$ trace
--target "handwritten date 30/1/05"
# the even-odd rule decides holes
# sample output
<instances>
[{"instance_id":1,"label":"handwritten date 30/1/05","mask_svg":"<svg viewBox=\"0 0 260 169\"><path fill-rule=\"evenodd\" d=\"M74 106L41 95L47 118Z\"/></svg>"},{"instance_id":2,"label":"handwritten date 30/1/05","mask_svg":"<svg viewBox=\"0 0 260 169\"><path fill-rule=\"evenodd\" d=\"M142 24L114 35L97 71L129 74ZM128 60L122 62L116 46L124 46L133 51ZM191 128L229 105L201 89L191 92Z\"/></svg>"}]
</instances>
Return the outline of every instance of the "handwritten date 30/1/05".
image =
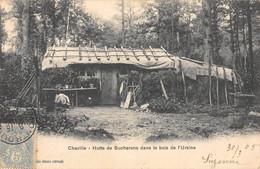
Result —
<instances>
[{"instance_id":1,"label":"handwritten date 30/1/05","mask_svg":"<svg viewBox=\"0 0 260 169\"><path fill-rule=\"evenodd\" d=\"M236 156L237 158L241 156L242 151L251 151L255 150L258 146L259 149L260 145L260 144L254 144L250 145L248 144L244 146L236 145L228 144L227 150L228 152L232 152L233 153L232 158L233 160Z\"/></svg>"},{"instance_id":2,"label":"handwritten date 30/1/05","mask_svg":"<svg viewBox=\"0 0 260 169\"><path fill-rule=\"evenodd\" d=\"M238 145L236 145L228 144L226 151L228 153L226 157L222 159L219 159L216 154L210 153L207 155L202 157L203 163L205 163L212 164L211 168L215 168L218 165L225 164L242 165L247 165L245 164L240 163L240 159L239 158L242 154L242 152L248 152L256 150L260 151L257 148L257 147L260 148L260 144L254 144L250 145L248 144L244 146Z\"/></svg>"}]
</instances>

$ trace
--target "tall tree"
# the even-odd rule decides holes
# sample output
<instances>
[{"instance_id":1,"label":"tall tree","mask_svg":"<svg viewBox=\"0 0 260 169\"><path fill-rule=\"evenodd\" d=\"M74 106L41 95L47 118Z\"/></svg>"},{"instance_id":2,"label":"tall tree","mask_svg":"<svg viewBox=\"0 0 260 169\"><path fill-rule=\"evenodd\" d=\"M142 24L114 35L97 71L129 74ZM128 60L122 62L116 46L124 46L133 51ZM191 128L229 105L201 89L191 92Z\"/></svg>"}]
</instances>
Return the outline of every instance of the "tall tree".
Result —
<instances>
[{"instance_id":1,"label":"tall tree","mask_svg":"<svg viewBox=\"0 0 260 169\"><path fill-rule=\"evenodd\" d=\"M209 80L208 86L209 100L209 104L212 105L211 90L211 82L212 84L211 75L212 57L214 53L213 54L212 43L212 17L211 12L213 3L215 3L215 1L203 0L202 3L202 10L204 18L204 30L205 28L204 43L205 50L204 57L204 62L208 64Z\"/></svg>"},{"instance_id":2,"label":"tall tree","mask_svg":"<svg viewBox=\"0 0 260 169\"><path fill-rule=\"evenodd\" d=\"M22 29L21 36L22 40L21 44L22 48L21 46L22 63L22 66L25 66L26 58L29 57L29 27L30 19L29 21L30 15L30 1L28 0L21 0L23 6L22 15L22 20L21 31Z\"/></svg>"},{"instance_id":3,"label":"tall tree","mask_svg":"<svg viewBox=\"0 0 260 169\"><path fill-rule=\"evenodd\" d=\"M2 48L3 40L4 36L3 23L2 15L3 11L1 7L1 3L0 6L0 69L2 66L3 55L2 57L3 53L2 52Z\"/></svg>"},{"instance_id":4,"label":"tall tree","mask_svg":"<svg viewBox=\"0 0 260 169\"><path fill-rule=\"evenodd\" d=\"M126 41L125 32L125 6L124 2L125 4L124 0L121 0L122 4L121 3L122 7L122 10L121 8L122 11L121 10L122 13L122 28L123 42L122 46L125 46L125 39Z\"/></svg>"},{"instance_id":5,"label":"tall tree","mask_svg":"<svg viewBox=\"0 0 260 169\"><path fill-rule=\"evenodd\" d=\"M247 15L248 32L248 45L249 45L248 49L249 61L249 66L250 64L249 69L250 67L249 71L251 75L251 80L250 78L251 84L251 91L255 90L254 89L255 78L254 71L254 61L253 50L252 33L252 12L250 1L247 1L246 9Z\"/></svg>"}]
</instances>

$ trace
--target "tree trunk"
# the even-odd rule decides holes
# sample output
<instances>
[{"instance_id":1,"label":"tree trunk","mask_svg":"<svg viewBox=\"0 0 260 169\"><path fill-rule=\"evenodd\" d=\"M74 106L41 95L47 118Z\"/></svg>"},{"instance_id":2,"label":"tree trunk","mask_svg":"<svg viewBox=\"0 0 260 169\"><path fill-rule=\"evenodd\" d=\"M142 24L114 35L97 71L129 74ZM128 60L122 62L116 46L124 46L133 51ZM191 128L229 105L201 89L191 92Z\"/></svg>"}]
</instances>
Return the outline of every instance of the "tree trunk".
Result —
<instances>
[{"instance_id":1,"label":"tree trunk","mask_svg":"<svg viewBox=\"0 0 260 169\"><path fill-rule=\"evenodd\" d=\"M240 49L239 34L239 11L237 10L240 10L236 8L235 13L235 17L236 25L235 23L236 27L235 25L236 33L236 55L238 67L241 67L241 54Z\"/></svg>"},{"instance_id":2,"label":"tree trunk","mask_svg":"<svg viewBox=\"0 0 260 169\"><path fill-rule=\"evenodd\" d=\"M125 37L125 18L124 5L124 0L122 0L122 26L123 40L123 44L122 44L125 48L126 43L125 42L126 38Z\"/></svg>"},{"instance_id":3,"label":"tree trunk","mask_svg":"<svg viewBox=\"0 0 260 169\"><path fill-rule=\"evenodd\" d=\"M248 57L248 53L246 41L245 26L245 17L243 13L243 25L242 29L243 43L244 49L246 53L246 57L244 58L242 63L243 65L244 71L246 68L246 60Z\"/></svg>"},{"instance_id":4,"label":"tree trunk","mask_svg":"<svg viewBox=\"0 0 260 169\"><path fill-rule=\"evenodd\" d=\"M0 65L2 62L2 50L3 36L3 32L2 17L2 12L1 3L0 6Z\"/></svg>"},{"instance_id":5,"label":"tree trunk","mask_svg":"<svg viewBox=\"0 0 260 169\"><path fill-rule=\"evenodd\" d=\"M21 62L23 69L26 66L25 63L27 59L29 56L29 11L30 1L28 0L21 0L22 4L23 4L22 17L22 24L21 26L22 30L21 34L22 33L21 51L22 58Z\"/></svg>"},{"instance_id":6,"label":"tree trunk","mask_svg":"<svg viewBox=\"0 0 260 169\"><path fill-rule=\"evenodd\" d=\"M0 5L0 69L3 65L3 56L2 49L3 43L4 33L2 21L2 12L1 3Z\"/></svg>"},{"instance_id":7,"label":"tree trunk","mask_svg":"<svg viewBox=\"0 0 260 169\"><path fill-rule=\"evenodd\" d=\"M173 21L174 17L173 19L174 9L173 11L174 7L174 3L173 5L174 1L172 1L171 6L171 11L172 15L171 22L171 44L172 42L171 49L172 47L171 51L172 55L175 51L174 50L174 19Z\"/></svg>"},{"instance_id":8,"label":"tree trunk","mask_svg":"<svg viewBox=\"0 0 260 169\"><path fill-rule=\"evenodd\" d=\"M41 45L40 43L41 47L41 52L44 53L46 52L47 46L47 29L46 16L47 18L46 11L46 6L47 8L46 4L46 0L43 0L42 5L42 15L43 21L42 19L43 30L42 41L41 39L42 43Z\"/></svg>"},{"instance_id":9,"label":"tree trunk","mask_svg":"<svg viewBox=\"0 0 260 169\"><path fill-rule=\"evenodd\" d=\"M50 17L52 24L53 35L51 37L51 41L50 39L51 43L51 46L55 45L56 41L55 43L56 39L56 30L57 26L56 13L56 1L54 0L50 0L51 6L50 6L52 9L52 14L51 12Z\"/></svg>"},{"instance_id":10,"label":"tree trunk","mask_svg":"<svg viewBox=\"0 0 260 169\"><path fill-rule=\"evenodd\" d=\"M207 63L208 63L208 71L209 75L208 77L209 81L208 85L209 99L209 104L212 105L211 90L211 82L212 84L211 76L212 54L213 56L212 45L212 30L211 13L211 8L212 2L207 0L203 0L202 3L204 22L205 33L204 38L204 47L205 51L204 56L204 62Z\"/></svg>"},{"instance_id":11,"label":"tree trunk","mask_svg":"<svg viewBox=\"0 0 260 169\"><path fill-rule=\"evenodd\" d=\"M236 59L234 53L234 41L233 28L232 13L232 8L230 4L229 8L230 12L229 10L230 14L229 12L230 17L229 22L230 20L230 38L231 44L230 48L232 53L232 68L235 69L235 65Z\"/></svg>"},{"instance_id":12,"label":"tree trunk","mask_svg":"<svg viewBox=\"0 0 260 169\"><path fill-rule=\"evenodd\" d=\"M255 79L254 72L254 62L253 51L252 34L252 23L251 16L252 18L251 14L250 1L247 1L247 15L248 31L248 42L249 46L248 51L250 61L249 64L250 72L251 76L250 80L251 78L251 92L253 92L255 86L254 85L254 77Z\"/></svg>"}]
</instances>

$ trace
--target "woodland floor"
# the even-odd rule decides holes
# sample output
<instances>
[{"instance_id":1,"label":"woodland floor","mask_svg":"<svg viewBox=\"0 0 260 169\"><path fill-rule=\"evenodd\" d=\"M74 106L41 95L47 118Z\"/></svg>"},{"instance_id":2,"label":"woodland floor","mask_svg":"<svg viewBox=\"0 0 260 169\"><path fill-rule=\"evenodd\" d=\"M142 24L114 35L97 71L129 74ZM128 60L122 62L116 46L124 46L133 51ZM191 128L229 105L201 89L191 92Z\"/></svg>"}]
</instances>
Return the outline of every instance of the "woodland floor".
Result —
<instances>
[{"instance_id":1,"label":"woodland floor","mask_svg":"<svg viewBox=\"0 0 260 169\"><path fill-rule=\"evenodd\" d=\"M206 114L169 114L155 113L138 111L116 107L110 107L83 107L71 109L65 113L69 116L75 117L83 115L89 117L88 121L81 122L77 125L82 128L87 128L91 130L103 129L112 134L116 141L130 141L134 140L145 141L160 141L178 139L190 140L199 139L205 139L218 137L259 134L260 134L260 129L258 124L254 124L248 121L242 129L230 129L230 119L227 117L213 117Z\"/></svg>"}]
</instances>

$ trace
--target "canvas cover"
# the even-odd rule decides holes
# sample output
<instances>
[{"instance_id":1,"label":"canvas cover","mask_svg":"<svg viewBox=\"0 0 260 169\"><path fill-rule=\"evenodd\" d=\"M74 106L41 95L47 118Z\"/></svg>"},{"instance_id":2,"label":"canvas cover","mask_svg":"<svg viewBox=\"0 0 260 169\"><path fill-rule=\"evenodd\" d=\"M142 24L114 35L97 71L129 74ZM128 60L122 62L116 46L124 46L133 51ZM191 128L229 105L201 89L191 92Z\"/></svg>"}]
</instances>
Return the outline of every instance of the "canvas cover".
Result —
<instances>
[{"instance_id":1,"label":"canvas cover","mask_svg":"<svg viewBox=\"0 0 260 169\"><path fill-rule=\"evenodd\" d=\"M158 48L154 49L150 48L146 49L113 48L109 49L91 49L84 47L53 47L48 49L42 61L42 71L49 68L64 67L75 64L82 64L86 65L91 64L121 64L132 65L139 68L144 69L150 70L167 69L172 69L176 70L176 74L180 72L180 60L181 62L184 75L192 79L196 80L197 76L208 76L208 65L201 62L195 60L177 57L172 55L163 49ZM233 73L232 69L222 67L218 67L214 64L211 69L211 76L216 77L218 70L218 78L230 81L234 80L235 83L237 83L235 74Z\"/></svg>"}]
</instances>

